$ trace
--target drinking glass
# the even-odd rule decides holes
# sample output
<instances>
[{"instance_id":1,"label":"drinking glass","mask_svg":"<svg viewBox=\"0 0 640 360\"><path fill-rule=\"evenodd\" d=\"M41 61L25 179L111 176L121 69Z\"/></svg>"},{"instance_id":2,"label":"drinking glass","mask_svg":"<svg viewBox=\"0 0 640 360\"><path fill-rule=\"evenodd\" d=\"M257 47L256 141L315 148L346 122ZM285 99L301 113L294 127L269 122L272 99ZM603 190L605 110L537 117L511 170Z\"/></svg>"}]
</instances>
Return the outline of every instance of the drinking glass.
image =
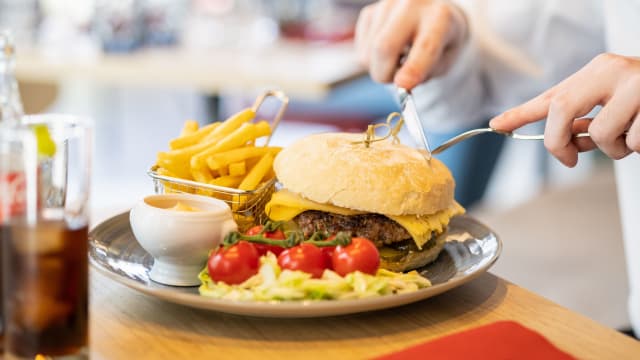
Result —
<instances>
[{"instance_id":1,"label":"drinking glass","mask_svg":"<svg viewBox=\"0 0 640 360\"><path fill-rule=\"evenodd\" d=\"M26 116L20 125L0 127L0 219L2 239L2 265L4 332L4 359L44 358L49 359L88 359L88 220L92 143L92 134L89 120L65 115Z\"/></svg>"}]
</instances>

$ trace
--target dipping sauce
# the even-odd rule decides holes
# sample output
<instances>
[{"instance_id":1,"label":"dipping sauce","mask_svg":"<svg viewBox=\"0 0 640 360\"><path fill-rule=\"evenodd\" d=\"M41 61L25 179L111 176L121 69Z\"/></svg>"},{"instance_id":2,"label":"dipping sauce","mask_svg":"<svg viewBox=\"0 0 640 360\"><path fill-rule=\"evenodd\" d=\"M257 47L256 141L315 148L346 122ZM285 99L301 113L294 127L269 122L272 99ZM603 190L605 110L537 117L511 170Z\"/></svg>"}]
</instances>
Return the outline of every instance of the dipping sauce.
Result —
<instances>
[{"instance_id":1,"label":"dipping sauce","mask_svg":"<svg viewBox=\"0 0 640 360\"><path fill-rule=\"evenodd\" d=\"M182 202L178 201L173 207L166 209L169 210L177 211L190 212L197 212L202 211L201 209L193 206L191 206Z\"/></svg>"}]
</instances>

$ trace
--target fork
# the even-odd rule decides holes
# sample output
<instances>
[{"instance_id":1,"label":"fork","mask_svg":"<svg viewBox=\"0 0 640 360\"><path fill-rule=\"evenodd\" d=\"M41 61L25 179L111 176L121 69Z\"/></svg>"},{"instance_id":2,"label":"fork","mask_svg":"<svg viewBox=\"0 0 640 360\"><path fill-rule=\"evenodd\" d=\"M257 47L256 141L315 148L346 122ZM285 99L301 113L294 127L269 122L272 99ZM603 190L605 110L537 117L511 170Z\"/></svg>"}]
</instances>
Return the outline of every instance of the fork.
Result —
<instances>
[{"instance_id":1,"label":"fork","mask_svg":"<svg viewBox=\"0 0 640 360\"><path fill-rule=\"evenodd\" d=\"M520 140L544 140L544 135L541 134L537 135L523 135L512 132L499 130L492 128L480 128L478 129L473 129L460 134L446 141L434 149L431 153L434 155L442 152L462 141L481 134L492 133L502 135ZM579 138L590 137L589 133L584 132L582 133L578 133L573 135L574 138Z\"/></svg>"}]
</instances>

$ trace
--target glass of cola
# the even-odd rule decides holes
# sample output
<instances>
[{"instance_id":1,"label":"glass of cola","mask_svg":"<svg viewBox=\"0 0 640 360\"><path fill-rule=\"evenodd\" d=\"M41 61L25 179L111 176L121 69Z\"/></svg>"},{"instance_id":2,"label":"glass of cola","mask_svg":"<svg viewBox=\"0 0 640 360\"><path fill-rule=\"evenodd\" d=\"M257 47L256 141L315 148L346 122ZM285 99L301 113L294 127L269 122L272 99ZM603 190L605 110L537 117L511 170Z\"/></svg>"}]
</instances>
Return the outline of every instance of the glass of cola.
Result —
<instances>
[{"instance_id":1,"label":"glass of cola","mask_svg":"<svg viewBox=\"0 0 640 360\"><path fill-rule=\"evenodd\" d=\"M92 144L90 120L64 115L39 115L25 117L21 123L3 127L0 132L0 218L2 289L3 306L2 311L4 359L46 358L51 359L88 359L88 221Z\"/></svg>"}]
</instances>

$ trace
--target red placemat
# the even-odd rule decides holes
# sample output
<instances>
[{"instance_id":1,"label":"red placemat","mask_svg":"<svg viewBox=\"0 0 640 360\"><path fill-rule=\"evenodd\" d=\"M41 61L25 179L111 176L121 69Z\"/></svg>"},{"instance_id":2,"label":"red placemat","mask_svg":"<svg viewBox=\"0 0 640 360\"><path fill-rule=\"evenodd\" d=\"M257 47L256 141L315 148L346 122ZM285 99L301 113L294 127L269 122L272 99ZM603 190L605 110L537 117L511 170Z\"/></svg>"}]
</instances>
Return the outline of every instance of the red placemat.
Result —
<instances>
[{"instance_id":1,"label":"red placemat","mask_svg":"<svg viewBox=\"0 0 640 360\"><path fill-rule=\"evenodd\" d=\"M513 321L502 321L438 338L403 350L376 358L378 360L385 360L400 359L404 360L419 359L439 359L456 360L460 359L489 360L511 359L526 360L531 359L560 360L575 359L572 356L560 350L541 335Z\"/></svg>"}]
</instances>

